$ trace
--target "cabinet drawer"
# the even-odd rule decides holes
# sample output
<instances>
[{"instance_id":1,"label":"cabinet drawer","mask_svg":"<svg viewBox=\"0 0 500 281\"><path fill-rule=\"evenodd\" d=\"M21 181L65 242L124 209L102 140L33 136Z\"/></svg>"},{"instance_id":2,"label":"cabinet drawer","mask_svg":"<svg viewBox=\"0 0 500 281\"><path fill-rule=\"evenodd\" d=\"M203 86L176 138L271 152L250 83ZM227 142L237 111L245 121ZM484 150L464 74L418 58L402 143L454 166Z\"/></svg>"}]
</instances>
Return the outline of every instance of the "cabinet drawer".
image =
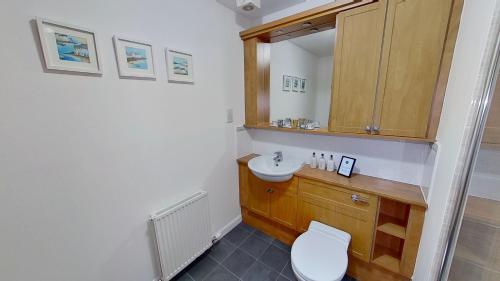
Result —
<instances>
[{"instance_id":1,"label":"cabinet drawer","mask_svg":"<svg viewBox=\"0 0 500 281\"><path fill-rule=\"evenodd\" d=\"M338 203L344 204L347 206L365 210L374 210L374 214L377 207L378 197L373 195L353 191L332 185L324 184L320 182L304 179L300 179L299 188L300 194L309 197L330 201L334 201Z\"/></svg>"}]
</instances>

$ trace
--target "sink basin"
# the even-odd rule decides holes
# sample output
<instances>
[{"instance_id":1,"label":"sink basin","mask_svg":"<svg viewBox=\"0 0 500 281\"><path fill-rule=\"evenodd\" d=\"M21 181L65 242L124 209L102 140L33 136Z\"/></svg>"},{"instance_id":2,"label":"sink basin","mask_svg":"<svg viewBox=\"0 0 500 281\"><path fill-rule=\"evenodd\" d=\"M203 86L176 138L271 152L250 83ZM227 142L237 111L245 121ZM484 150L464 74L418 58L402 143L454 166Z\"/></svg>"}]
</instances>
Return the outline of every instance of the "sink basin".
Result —
<instances>
[{"instance_id":1,"label":"sink basin","mask_svg":"<svg viewBox=\"0 0 500 281\"><path fill-rule=\"evenodd\" d=\"M301 168L303 164L303 161L296 159L285 157L283 157L283 160L276 165L273 159L273 156L267 155L263 155L252 159L247 163L249 168L255 176L265 181L272 182L282 182L290 180L293 176L293 174Z\"/></svg>"}]
</instances>

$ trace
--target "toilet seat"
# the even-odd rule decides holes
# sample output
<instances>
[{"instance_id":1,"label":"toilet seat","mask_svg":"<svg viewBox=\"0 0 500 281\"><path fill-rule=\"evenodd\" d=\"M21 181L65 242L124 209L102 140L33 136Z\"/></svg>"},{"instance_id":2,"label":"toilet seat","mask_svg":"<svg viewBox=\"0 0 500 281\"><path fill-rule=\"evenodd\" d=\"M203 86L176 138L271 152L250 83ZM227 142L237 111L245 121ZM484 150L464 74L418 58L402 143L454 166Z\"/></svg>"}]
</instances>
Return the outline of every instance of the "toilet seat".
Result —
<instances>
[{"instance_id":1,"label":"toilet seat","mask_svg":"<svg viewBox=\"0 0 500 281\"><path fill-rule=\"evenodd\" d=\"M312 221L308 231L299 236L293 244L291 254L291 258L292 268L298 279L305 281L333 281L342 280L347 268L348 261L347 250L350 239L350 235L347 233L320 223Z\"/></svg>"}]
</instances>

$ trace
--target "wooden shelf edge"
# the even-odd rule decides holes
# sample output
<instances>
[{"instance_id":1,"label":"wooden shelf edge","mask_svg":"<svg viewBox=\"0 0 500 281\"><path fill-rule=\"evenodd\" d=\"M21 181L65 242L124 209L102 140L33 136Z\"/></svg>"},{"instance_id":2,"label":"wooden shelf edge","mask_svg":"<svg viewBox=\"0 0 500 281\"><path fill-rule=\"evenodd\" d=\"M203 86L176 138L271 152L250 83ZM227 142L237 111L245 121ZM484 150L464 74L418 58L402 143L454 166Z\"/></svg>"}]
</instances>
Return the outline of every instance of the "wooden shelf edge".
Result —
<instances>
[{"instance_id":1,"label":"wooden shelf edge","mask_svg":"<svg viewBox=\"0 0 500 281\"><path fill-rule=\"evenodd\" d=\"M246 40L255 37L296 24L332 14L338 13L349 8L353 8L374 2L374 0L340 0L342 1L337 1L304 11L300 13L289 16L260 25L240 32L239 35L242 40Z\"/></svg>"},{"instance_id":2,"label":"wooden shelf edge","mask_svg":"<svg viewBox=\"0 0 500 281\"><path fill-rule=\"evenodd\" d=\"M420 138L402 137L392 136L388 136L369 134L342 133L338 132L332 132L325 128L321 128L313 130L296 129L273 127L267 124L251 125L244 124L244 127L248 129L258 129L285 132L300 134L317 135L335 136L344 137L348 137L363 138L385 140L400 141L418 143L434 143L436 139Z\"/></svg>"},{"instance_id":3,"label":"wooden shelf edge","mask_svg":"<svg viewBox=\"0 0 500 281\"><path fill-rule=\"evenodd\" d=\"M399 273L400 261L400 260L396 258L386 254L384 254L372 260L373 263L386 269L391 271L392 272Z\"/></svg>"},{"instance_id":4,"label":"wooden shelf edge","mask_svg":"<svg viewBox=\"0 0 500 281\"><path fill-rule=\"evenodd\" d=\"M400 225L388 222L389 223L385 223L377 227L377 230L393 236L397 237L401 239L406 239L406 228Z\"/></svg>"}]
</instances>

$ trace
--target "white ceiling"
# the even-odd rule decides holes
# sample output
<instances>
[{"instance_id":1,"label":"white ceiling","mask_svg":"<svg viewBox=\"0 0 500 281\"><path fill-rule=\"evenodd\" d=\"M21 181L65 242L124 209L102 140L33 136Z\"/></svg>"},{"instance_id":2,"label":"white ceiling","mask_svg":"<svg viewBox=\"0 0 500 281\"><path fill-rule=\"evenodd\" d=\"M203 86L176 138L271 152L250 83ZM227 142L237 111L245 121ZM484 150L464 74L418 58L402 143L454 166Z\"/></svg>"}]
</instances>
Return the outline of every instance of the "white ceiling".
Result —
<instances>
[{"instance_id":1,"label":"white ceiling","mask_svg":"<svg viewBox=\"0 0 500 281\"><path fill-rule=\"evenodd\" d=\"M256 9L252 11L247 12L241 10L236 7L236 0L216 0L217 2L230 9L234 11L244 17L251 19L259 19L274 12L282 10L306 1L307 0L261 0L261 9Z\"/></svg>"},{"instance_id":2,"label":"white ceiling","mask_svg":"<svg viewBox=\"0 0 500 281\"><path fill-rule=\"evenodd\" d=\"M334 28L329 30L323 31L304 36L293 38L288 41L292 43L309 52L314 54L319 57L333 56L333 48L335 40L335 35L336 33Z\"/></svg>"}]
</instances>

